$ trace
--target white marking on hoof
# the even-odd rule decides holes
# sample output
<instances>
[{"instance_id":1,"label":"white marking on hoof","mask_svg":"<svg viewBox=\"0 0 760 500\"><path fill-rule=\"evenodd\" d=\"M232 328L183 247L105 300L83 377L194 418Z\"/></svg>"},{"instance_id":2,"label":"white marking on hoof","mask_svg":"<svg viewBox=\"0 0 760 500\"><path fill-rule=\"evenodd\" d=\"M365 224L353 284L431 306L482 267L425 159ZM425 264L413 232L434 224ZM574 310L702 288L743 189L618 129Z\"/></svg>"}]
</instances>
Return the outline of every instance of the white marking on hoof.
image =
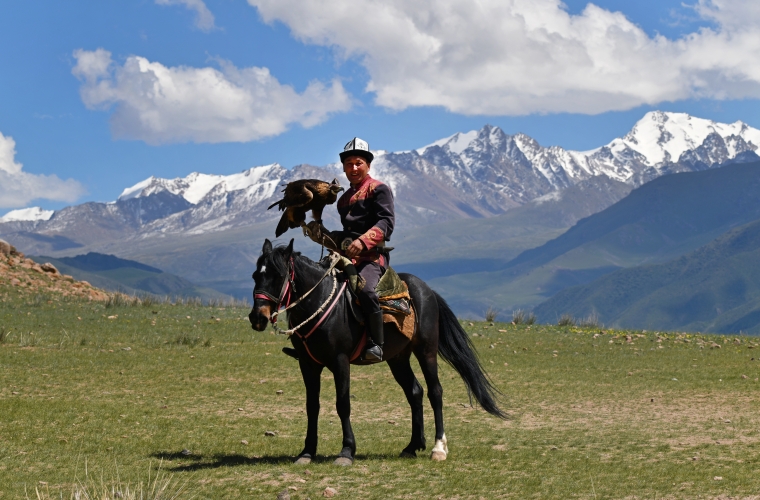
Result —
<instances>
[{"instance_id":1,"label":"white marking on hoof","mask_svg":"<svg viewBox=\"0 0 760 500\"><path fill-rule=\"evenodd\" d=\"M431 457L432 461L442 461L446 460L448 453L447 441L445 433L440 440L436 440L435 445L432 450Z\"/></svg>"},{"instance_id":2,"label":"white marking on hoof","mask_svg":"<svg viewBox=\"0 0 760 500\"><path fill-rule=\"evenodd\" d=\"M311 458L306 456L302 456L297 459L294 463L294 464L299 465L306 465L310 464L312 459Z\"/></svg>"},{"instance_id":3,"label":"white marking on hoof","mask_svg":"<svg viewBox=\"0 0 760 500\"><path fill-rule=\"evenodd\" d=\"M349 458L345 457L338 457L334 462L335 465L344 466L349 466L353 465L353 460Z\"/></svg>"}]
</instances>

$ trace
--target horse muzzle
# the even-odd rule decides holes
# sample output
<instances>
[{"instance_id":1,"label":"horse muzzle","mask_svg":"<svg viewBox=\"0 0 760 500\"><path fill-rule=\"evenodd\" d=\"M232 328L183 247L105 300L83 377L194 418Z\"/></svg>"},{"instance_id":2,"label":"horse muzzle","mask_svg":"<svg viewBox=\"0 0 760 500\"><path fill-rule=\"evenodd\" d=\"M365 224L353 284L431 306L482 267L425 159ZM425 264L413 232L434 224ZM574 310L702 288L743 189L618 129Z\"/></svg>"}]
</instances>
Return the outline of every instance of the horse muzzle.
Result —
<instances>
[{"instance_id":1,"label":"horse muzzle","mask_svg":"<svg viewBox=\"0 0 760 500\"><path fill-rule=\"evenodd\" d=\"M259 307L254 306L248 316L248 317L253 329L257 331L263 331L267 326L271 313L271 309L270 305L266 304Z\"/></svg>"}]
</instances>

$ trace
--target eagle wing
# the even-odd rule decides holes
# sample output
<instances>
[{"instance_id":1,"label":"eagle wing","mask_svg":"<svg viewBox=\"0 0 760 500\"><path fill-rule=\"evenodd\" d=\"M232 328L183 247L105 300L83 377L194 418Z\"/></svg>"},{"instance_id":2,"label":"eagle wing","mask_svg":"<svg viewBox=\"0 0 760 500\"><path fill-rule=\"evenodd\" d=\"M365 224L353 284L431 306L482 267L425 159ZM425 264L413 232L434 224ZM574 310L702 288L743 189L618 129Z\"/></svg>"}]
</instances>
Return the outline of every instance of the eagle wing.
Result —
<instances>
[{"instance_id":1,"label":"eagle wing","mask_svg":"<svg viewBox=\"0 0 760 500\"><path fill-rule=\"evenodd\" d=\"M313 199L303 208L310 209L315 220L321 220L322 215L325 205L330 204L335 202L336 197L331 191L331 186L329 183L322 181L315 181L306 187L313 192Z\"/></svg>"},{"instance_id":2,"label":"eagle wing","mask_svg":"<svg viewBox=\"0 0 760 500\"><path fill-rule=\"evenodd\" d=\"M286 186L284 199L288 207L305 207L314 197L312 182L316 181L308 178L301 181L292 182Z\"/></svg>"},{"instance_id":3,"label":"eagle wing","mask_svg":"<svg viewBox=\"0 0 760 500\"><path fill-rule=\"evenodd\" d=\"M305 222L306 214L310 209L315 219L320 219L324 206L335 202L336 196L331 190L331 184L317 179L303 179L288 183L283 191L284 195L282 199L272 204L269 208L279 205L279 210L284 211L276 230L276 238L291 228L298 228Z\"/></svg>"},{"instance_id":4,"label":"eagle wing","mask_svg":"<svg viewBox=\"0 0 760 500\"><path fill-rule=\"evenodd\" d=\"M267 209L270 209L277 205L280 211L282 211L290 207L302 206L310 201L313 196L312 192L308 187L310 182L315 181L320 182L312 179L302 179L288 183L282 191L284 193L283 198L270 205Z\"/></svg>"}]
</instances>

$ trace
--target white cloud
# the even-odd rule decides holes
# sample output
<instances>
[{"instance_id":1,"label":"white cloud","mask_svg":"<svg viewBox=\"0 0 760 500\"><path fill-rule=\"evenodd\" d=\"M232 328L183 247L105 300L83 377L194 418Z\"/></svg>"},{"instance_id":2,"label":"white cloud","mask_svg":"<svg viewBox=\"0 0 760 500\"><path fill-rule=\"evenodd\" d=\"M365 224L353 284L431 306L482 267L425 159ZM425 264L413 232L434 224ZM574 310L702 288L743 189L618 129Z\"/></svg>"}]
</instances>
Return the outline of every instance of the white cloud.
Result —
<instances>
[{"instance_id":1,"label":"white cloud","mask_svg":"<svg viewBox=\"0 0 760 500\"><path fill-rule=\"evenodd\" d=\"M281 134L294 124L309 127L322 123L333 113L346 111L352 107L352 99L337 79L328 86L320 82L311 82L300 95L291 86L282 84L264 67L237 68L230 63L221 60L219 68L168 67L138 56L129 56L121 67L113 63L110 52L99 48L95 51L78 50L73 53L77 63L71 72L83 82L80 92L83 101L90 109L116 109L111 117L112 132L116 137L140 139L152 144L192 141L199 142L244 142Z\"/></svg>"},{"instance_id":2,"label":"white cloud","mask_svg":"<svg viewBox=\"0 0 760 500\"><path fill-rule=\"evenodd\" d=\"M377 104L396 110L414 106L439 106L462 114L513 115L561 112L598 113L691 98L739 99L760 97L760 3L743 0L699 0L693 7L701 16L716 23L717 29L704 28L677 40L649 35L619 12L611 12L590 3L580 14L570 15L560 0L386 0L248 0L267 22L282 21L297 38L307 43L333 47L345 58L357 61L367 69L370 77L366 90L375 93Z\"/></svg>"},{"instance_id":3,"label":"white cloud","mask_svg":"<svg viewBox=\"0 0 760 500\"><path fill-rule=\"evenodd\" d=\"M24 172L22 164L15 160L15 141L11 137L0 134L0 208L14 208L26 206L31 201L37 199L43 199L68 202L73 202L86 192L84 188L78 181L72 179L62 180L54 175L40 175Z\"/></svg>"},{"instance_id":4,"label":"white cloud","mask_svg":"<svg viewBox=\"0 0 760 500\"><path fill-rule=\"evenodd\" d=\"M211 31L216 28L214 16L212 12L208 9L203 0L155 0L155 3L159 5L183 5L187 8L196 12L196 17L195 24L198 29L207 32Z\"/></svg>"},{"instance_id":5,"label":"white cloud","mask_svg":"<svg viewBox=\"0 0 760 500\"><path fill-rule=\"evenodd\" d=\"M749 28L757 31L758 23L760 20L760 3L749 1L725 0L698 0L698 3L694 5L695 10L704 18L715 22L725 29L732 31Z\"/></svg>"}]
</instances>

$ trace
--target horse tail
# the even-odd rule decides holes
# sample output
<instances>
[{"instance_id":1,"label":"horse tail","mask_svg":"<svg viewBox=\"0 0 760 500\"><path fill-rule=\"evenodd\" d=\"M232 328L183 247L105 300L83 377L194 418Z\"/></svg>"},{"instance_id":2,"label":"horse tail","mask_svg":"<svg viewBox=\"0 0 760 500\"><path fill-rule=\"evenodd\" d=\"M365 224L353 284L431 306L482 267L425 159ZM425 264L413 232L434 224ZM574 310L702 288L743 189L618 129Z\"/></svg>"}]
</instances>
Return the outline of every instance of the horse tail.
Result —
<instances>
[{"instance_id":1,"label":"horse tail","mask_svg":"<svg viewBox=\"0 0 760 500\"><path fill-rule=\"evenodd\" d=\"M469 395L474 397L484 410L495 416L506 419L507 415L498 407L497 401L501 393L491 382L480 363L475 347L446 302L438 293L434 291L439 310L439 353L444 360L455 369L462 378L467 388Z\"/></svg>"}]
</instances>

